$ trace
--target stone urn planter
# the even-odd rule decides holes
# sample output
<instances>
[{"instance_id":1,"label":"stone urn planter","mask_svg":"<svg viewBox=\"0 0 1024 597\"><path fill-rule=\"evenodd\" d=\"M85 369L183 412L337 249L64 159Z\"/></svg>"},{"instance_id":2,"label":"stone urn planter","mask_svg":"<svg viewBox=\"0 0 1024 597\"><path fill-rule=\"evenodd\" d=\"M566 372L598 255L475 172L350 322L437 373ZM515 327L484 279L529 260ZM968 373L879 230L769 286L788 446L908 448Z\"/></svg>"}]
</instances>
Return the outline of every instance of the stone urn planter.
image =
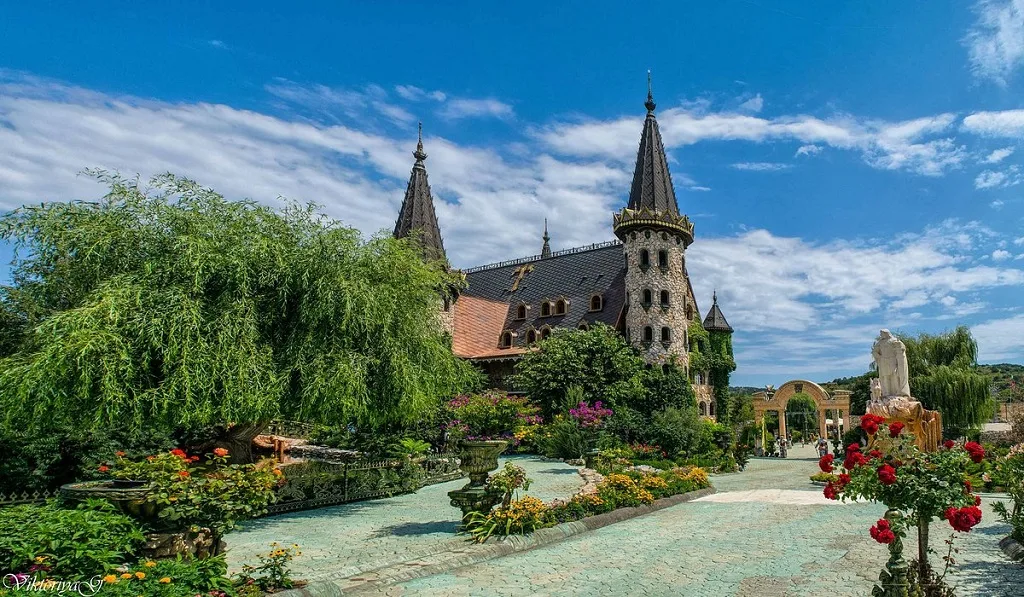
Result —
<instances>
[{"instance_id":1,"label":"stone urn planter","mask_svg":"<svg viewBox=\"0 0 1024 597\"><path fill-rule=\"evenodd\" d=\"M461 489L450 491L451 505L462 509L464 519L471 512L488 512L502 497L486 489L488 473L498 468L498 457L508 445L508 440L464 440L459 443L460 469L469 475L470 482Z\"/></svg>"},{"instance_id":2,"label":"stone urn planter","mask_svg":"<svg viewBox=\"0 0 1024 597\"><path fill-rule=\"evenodd\" d=\"M104 499L110 502L122 512L141 521L154 530L166 530L166 524L159 517L160 507L156 504L146 500L151 490L145 482L115 480L117 481L94 481L66 484L60 488L60 494L63 499L76 502L81 502L91 499Z\"/></svg>"}]
</instances>

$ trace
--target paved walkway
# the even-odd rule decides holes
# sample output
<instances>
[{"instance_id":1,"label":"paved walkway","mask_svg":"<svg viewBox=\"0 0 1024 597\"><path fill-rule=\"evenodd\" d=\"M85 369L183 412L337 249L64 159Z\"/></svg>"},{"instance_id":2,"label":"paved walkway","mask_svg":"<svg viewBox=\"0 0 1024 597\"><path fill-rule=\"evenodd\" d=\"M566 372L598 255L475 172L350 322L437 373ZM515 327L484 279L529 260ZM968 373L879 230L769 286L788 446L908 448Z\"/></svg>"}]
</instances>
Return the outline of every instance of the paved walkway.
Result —
<instances>
[{"instance_id":1,"label":"paved walkway","mask_svg":"<svg viewBox=\"0 0 1024 597\"><path fill-rule=\"evenodd\" d=\"M256 563L258 554L270 552L269 544L274 541L285 545L298 544L303 555L293 561L293 577L306 580L320 580L344 578L446 549L455 543L464 548L466 539L454 535L461 511L450 505L447 492L465 485L468 480L462 479L423 488L416 493L270 517L246 522L244 528L227 536L229 566L235 572L245 563ZM572 495L583 485L577 469L560 462L531 457L514 456L509 459L526 469L529 477L534 481L528 494L546 501Z\"/></svg>"},{"instance_id":2,"label":"paved walkway","mask_svg":"<svg viewBox=\"0 0 1024 597\"><path fill-rule=\"evenodd\" d=\"M770 597L810 595L867 596L887 555L885 547L871 540L866 531L885 512L881 505L867 503L837 504L824 499L807 478L817 469L810 448L799 447L790 454L802 458L752 460L745 473L714 477L720 493L574 537L561 543L380 589L385 595L459 596L578 595L658 595ZM1008 526L996 522L988 497L983 504L984 522L957 541L962 564L952 580L961 596L1007 597L1024 595L1024 567L1005 559L996 542L1008 533ZM940 550L951 529L941 520L933 526L933 547ZM908 553L916 552L914 541L908 541Z\"/></svg>"}]
</instances>

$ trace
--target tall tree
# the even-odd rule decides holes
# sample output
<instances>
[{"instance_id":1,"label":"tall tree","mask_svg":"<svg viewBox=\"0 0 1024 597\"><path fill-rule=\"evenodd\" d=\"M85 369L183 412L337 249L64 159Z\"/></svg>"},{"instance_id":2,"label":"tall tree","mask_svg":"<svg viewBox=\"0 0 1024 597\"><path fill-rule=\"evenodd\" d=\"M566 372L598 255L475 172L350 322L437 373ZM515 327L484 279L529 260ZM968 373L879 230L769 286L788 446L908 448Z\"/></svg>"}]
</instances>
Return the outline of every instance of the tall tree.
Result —
<instances>
[{"instance_id":1,"label":"tall tree","mask_svg":"<svg viewBox=\"0 0 1024 597\"><path fill-rule=\"evenodd\" d=\"M425 409L459 390L473 375L469 366L452 355L450 343L437 321L438 289L454 281L441 269L424 264L406 243L383 237L364 242L357 231L321 216L314 205L289 204L280 211L249 201L233 202L188 180L170 175L154 178L149 185L96 171L94 175L111 189L99 202L50 203L23 207L0 218L0 234L19 250L11 285L2 289L5 358L0 359L0 402L8 425L142 426L142 422L193 426L286 417L340 424L352 422L375 424L416 419Z\"/></svg>"},{"instance_id":2,"label":"tall tree","mask_svg":"<svg viewBox=\"0 0 1024 597\"><path fill-rule=\"evenodd\" d=\"M922 334L916 337L899 334L900 339L906 344L911 393L927 408L942 412L944 426L957 430L979 427L993 415L994 403L990 396L990 385L988 376L977 370L977 343L966 326L959 326L955 330L938 335Z\"/></svg>"}]
</instances>

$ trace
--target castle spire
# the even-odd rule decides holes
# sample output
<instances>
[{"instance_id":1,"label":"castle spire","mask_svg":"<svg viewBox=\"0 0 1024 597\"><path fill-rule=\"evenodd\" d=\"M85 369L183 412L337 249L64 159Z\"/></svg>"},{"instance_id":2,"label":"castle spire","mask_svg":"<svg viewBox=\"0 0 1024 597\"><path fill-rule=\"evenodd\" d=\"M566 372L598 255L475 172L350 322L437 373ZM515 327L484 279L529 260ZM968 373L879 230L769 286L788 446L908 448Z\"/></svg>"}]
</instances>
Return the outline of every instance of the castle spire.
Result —
<instances>
[{"instance_id":1,"label":"castle spire","mask_svg":"<svg viewBox=\"0 0 1024 597\"><path fill-rule=\"evenodd\" d=\"M551 250L549 242L550 238L548 234L547 217L544 220L544 226L543 243L541 255L542 258L547 258L551 256Z\"/></svg>"},{"instance_id":2,"label":"castle spire","mask_svg":"<svg viewBox=\"0 0 1024 597\"><path fill-rule=\"evenodd\" d=\"M725 318L717 302L717 293L715 289L713 292L713 304L703 322L703 327L708 331L720 331L730 333L734 331Z\"/></svg>"},{"instance_id":3,"label":"castle spire","mask_svg":"<svg viewBox=\"0 0 1024 597\"><path fill-rule=\"evenodd\" d=\"M649 70L648 73L648 92L645 104L647 111L639 147L629 199L628 208L636 210L645 208L659 214L667 212L673 215L680 215L669 170L668 163L655 114L656 105L654 101Z\"/></svg>"},{"instance_id":4,"label":"castle spire","mask_svg":"<svg viewBox=\"0 0 1024 597\"><path fill-rule=\"evenodd\" d=\"M425 259L447 261L426 172L425 163L427 156L423 149L422 132L422 124L420 122L416 149L413 153L415 161L393 235L396 239L411 237L415 237Z\"/></svg>"}]
</instances>

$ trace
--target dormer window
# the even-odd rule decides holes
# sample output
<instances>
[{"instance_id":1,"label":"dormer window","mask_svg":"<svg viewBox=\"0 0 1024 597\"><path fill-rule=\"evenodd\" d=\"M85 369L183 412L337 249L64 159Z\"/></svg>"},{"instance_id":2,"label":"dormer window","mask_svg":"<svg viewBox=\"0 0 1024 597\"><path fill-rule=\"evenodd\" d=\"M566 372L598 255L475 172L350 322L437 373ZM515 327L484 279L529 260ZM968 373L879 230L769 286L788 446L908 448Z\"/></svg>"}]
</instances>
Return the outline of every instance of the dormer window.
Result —
<instances>
[{"instance_id":1,"label":"dormer window","mask_svg":"<svg viewBox=\"0 0 1024 597\"><path fill-rule=\"evenodd\" d=\"M590 329L589 324L585 321L583 321L579 323L578 328L579 330L586 331Z\"/></svg>"},{"instance_id":2,"label":"dormer window","mask_svg":"<svg viewBox=\"0 0 1024 597\"><path fill-rule=\"evenodd\" d=\"M541 317L549 317L551 314L551 303L546 301L541 304Z\"/></svg>"},{"instance_id":3,"label":"dormer window","mask_svg":"<svg viewBox=\"0 0 1024 597\"><path fill-rule=\"evenodd\" d=\"M642 296L642 301L641 303L644 308L650 307L653 302L652 295L652 291L649 289L643 289Z\"/></svg>"},{"instance_id":4,"label":"dormer window","mask_svg":"<svg viewBox=\"0 0 1024 597\"><path fill-rule=\"evenodd\" d=\"M597 311L601 311L603 308L603 297L599 294L594 294L590 299L590 309L588 309L592 312Z\"/></svg>"},{"instance_id":5,"label":"dormer window","mask_svg":"<svg viewBox=\"0 0 1024 597\"><path fill-rule=\"evenodd\" d=\"M663 270L668 270L668 252L664 250L659 250L658 255L658 263L659 267Z\"/></svg>"},{"instance_id":6,"label":"dormer window","mask_svg":"<svg viewBox=\"0 0 1024 597\"><path fill-rule=\"evenodd\" d=\"M662 308L667 308L670 304L670 294L668 290L662 290L660 293L660 304Z\"/></svg>"},{"instance_id":7,"label":"dormer window","mask_svg":"<svg viewBox=\"0 0 1024 597\"><path fill-rule=\"evenodd\" d=\"M515 320L525 320L527 316L527 306L522 303L517 306L516 315Z\"/></svg>"},{"instance_id":8,"label":"dormer window","mask_svg":"<svg viewBox=\"0 0 1024 597\"><path fill-rule=\"evenodd\" d=\"M532 344L536 343L537 339L537 331L533 329L527 330L526 338L527 344Z\"/></svg>"},{"instance_id":9,"label":"dormer window","mask_svg":"<svg viewBox=\"0 0 1024 597\"><path fill-rule=\"evenodd\" d=\"M545 340L551 336L552 330L549 326L546 326L541 329L540 334L541 340Z\"/></svg>"},{"instance_id":10,"label":"dormer window","mask_svg":"<svg viewBox=\"0 0 1024 597\"><path fill-rule=\"evenodd\" d=\"M565 315L567 311L568 302L564 299L558 299L555 304L554 315Z\"/></svg>"},{"instance_id":11,"label":"dormer window","mask_svg":"<svg viewBox=\"0 0 1024 597\"><path fill-rule=\"evenodd\" d=\"M512 332L508 331L504 331L501 336L499 346L502 348L510 348L512 345L512 338L513 340Z\"/></svg>"}]
</instances>

